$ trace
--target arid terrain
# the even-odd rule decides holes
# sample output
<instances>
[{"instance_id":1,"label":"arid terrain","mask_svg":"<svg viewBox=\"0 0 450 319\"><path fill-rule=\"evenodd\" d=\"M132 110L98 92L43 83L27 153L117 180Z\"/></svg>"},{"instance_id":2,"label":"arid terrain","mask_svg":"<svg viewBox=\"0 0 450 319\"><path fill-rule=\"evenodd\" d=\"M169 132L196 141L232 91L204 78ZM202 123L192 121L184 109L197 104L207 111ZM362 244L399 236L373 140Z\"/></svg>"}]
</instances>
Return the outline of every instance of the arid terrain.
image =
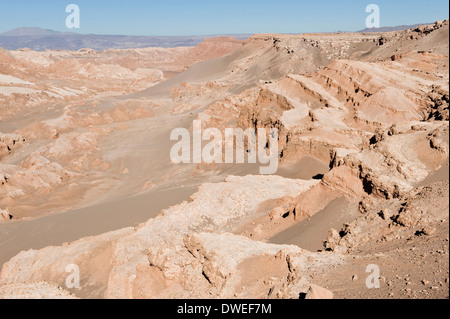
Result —
<instances>
[{"instance_id":1,"label":"arid terrain","mask_svg":"<svg viewBox=\"0 0 450 319\"><path fill-rule=\"evenodd\" d=\"M385 298L449 298L449 20L402 31L290 35L257 34L244 41L226 37L207 39L195 47L93 50L0 50L0 298L256 298L260 299ZM170 159L172 129L193 127L193 120L200 120L203 128L278 129L278 172L274 175L259 175L259 164L174 164ZM80 288L65 285L70 264L80 268ZM370 265L379 269L379 287L367 287Z\"/></svg>"}]
</instances>

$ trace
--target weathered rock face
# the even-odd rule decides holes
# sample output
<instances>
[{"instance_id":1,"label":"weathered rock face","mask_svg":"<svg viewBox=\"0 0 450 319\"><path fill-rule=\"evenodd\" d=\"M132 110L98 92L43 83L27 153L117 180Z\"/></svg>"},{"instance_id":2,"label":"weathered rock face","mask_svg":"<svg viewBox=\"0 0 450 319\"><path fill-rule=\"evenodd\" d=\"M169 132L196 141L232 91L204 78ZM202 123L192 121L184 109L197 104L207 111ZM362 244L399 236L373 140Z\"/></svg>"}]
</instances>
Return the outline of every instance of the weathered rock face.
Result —
<instances>
[{"instance_id":1,"label":"weathered rock face","mask_svg":"<svg viewBox=\"0 0 450 319\"><path fill-rule=\"evenodd\" d=\"M354 221L345 225L340 231L334 229L330 230L328 237L324 240L324 246L326 250L344 253L356 250L361 249L374 243L379 243L388 244L397 241L405 240L409 241L414 238L420 236L431 236L436 230L436 228L445 223L448 218L448 179L447 181L436 183L431 186L415 188L399 201L379 201L374 203L367 210L365 214Z\"/></svg>"},{"instance_id":2,"label":"weathered rock face","mask_svg":"<svg viewBox=\"0 0 450 319\"><path fill-rule=\"evenodd\" d=\"M41 108L45 110L48 105L58 103L62 104L77 103L81 100L104 96L119 95L136 92L159 83L182 72L187 68L198 62L217 58L230 53L242 46L243 41L230 38L223 37L216 39L207 39L197 47L185 47L165 49L161 48L152 48L117 50L107 50L100 52L93 50L66 51L60 50L40 52L27 50L8 51L1 49L0 54L0 121L15 120L26 112L35 112Z\"/></svg>"},{"instance_id":3,"label":"weathered rock face","mask_svg":"<svg viewBox=\"0 0 450 319\"><path fill-rule=\"evenodd\" d=\"M4 210L0 209L0 223L3 223L11 220L13 217L9 212L8 210Z\"/></svg>"},{"instance_id":4,"label":"weathered rock face","mask_svg":"<svg viewBox=\"0 0 450 319\"><path fill-rule=\"evenodd\" d=\"M151 119L161 106L159 102L148 99L135 98L114 100L114 96L129 94L151 87L180 73L194 64L223 56L242 46L243 41L224 37L206 40L198 47L187 47L167 49L157 48L97 51L86 49L77 51L51 50L40 52L29 50L6 51L0 48L0 161L1 182L0 189L0 209L8 209L19 219L34 217L80 206L93 188L97 188L94 192L104 193L112 187L119 172L112 172L113 163L103 159L103 155L98 150L101 140L110 135L127 129L130 122Z\"/></svg>"},{"instance_id":5,"label":"weathered rock face","mask_svg":"<svg viewBox=\"0 0 450 319\"><path fill-rule=\"evenodd\" d=\"M18 148L25 140L20 136L16 134L2 134L0 131L0 159L4 156L12 153L13 149Z\"/></svg>"},{"instance_id":6,"label":"weathered rock face","mask_svg":"<svg viewBox=\"0 0 450 319\"><path fill-rule=\"evenodd\" d=\"M328 290L323 288L316 285L312 285L308 291L307 295L306 295L305 299L318 299L322 300L327 299L333 299L333 294L332 292Z\"/></svg>"},{"instance_id":7,"label":"weathered rock face","mask_svg":"<svg viewBox=\"0 0 450 319\"><path fill-rule=\"evenodd\" d=\"M409 52L394 61L384 60L376 62L366 62L350 60L336 60L314 73L304 76L291 74L278 81L261 83L259 90L233 97L243 105L233 108L227 107L222 122L216 119L212 122L209 114L220 112L220 105L216 104L198 118L207 120L209 125L220 125L237 120L237 125L242 128L278 128L280 133L279 144L280 159L287 163L305 156L310 156L329 163L330 167L349 166L363 183L366 193L388 198L399 197L412 189L414 184L425 178L432 169L447 158L448 140L438 137L449 128L445 113L448 108L448 87L445 83L449 76L428 72L438 69L446 57L441 55ZM446 28L431 28L437 32L449 32ZM421 157L422 152L431 153L427 160ZM419 132L416 126L423 123Z\"/></svg>"},{"instance_id":8,"label":"weathered rock face","mask_svg":"<svg viewBox=\"0 0 450 319\"><path fill-rule=\"evenodd\" d=\"M433 90L429 93L428 98L428 107L427 111L429 120L449 121L449 96L448 91L439 87L433 87Z\"/></svg>"},{"instance_id":9,"label":"weathered rock face","mask_svg":"<svg viewBox=\"0 0 450 319\"><path fill-rule=\"evenodd\" d=\"M203 185L190 201L167 210L159 217L140 226L134 230L126 229L94 238L85 239L64 247L50 247L40 251L31 251L23 253L4 266L0 280L3 285L16 282L43 281L52 282L62 286L67 275L64 271L69 264L79 264L83 283L83 291L91 291L92 296L115 298L229 297L250 291L241 289L240 278L246 278L245 274L253 272L254 263L247 260L266 258L279 266L266 270L278 276L278 281L280 294L299 294L302 286L286 287L286 281L288 277L292 280L286 258L276 255L282 250L286 250L289 254L302 255L302 250L295 247L273 245L255 242L243 237L222 233L231 231L244 220L252 217L257 206L263 201L288 195L292 196L310 189L317 181L290 180L279 177L248 176L243 178L229 177L225 183ZM264 282L274 276L265 276L251 287L263 297L271 288ZM102 274L89 272L103 262L111 266ZM18 272L13 270L18 268L30 270ZM41 254L46 254L45 260L40 258ZM241 265L243 276L239 275ZM47 270L51 264L51 273Z\"/></svg>"}]
</instances>

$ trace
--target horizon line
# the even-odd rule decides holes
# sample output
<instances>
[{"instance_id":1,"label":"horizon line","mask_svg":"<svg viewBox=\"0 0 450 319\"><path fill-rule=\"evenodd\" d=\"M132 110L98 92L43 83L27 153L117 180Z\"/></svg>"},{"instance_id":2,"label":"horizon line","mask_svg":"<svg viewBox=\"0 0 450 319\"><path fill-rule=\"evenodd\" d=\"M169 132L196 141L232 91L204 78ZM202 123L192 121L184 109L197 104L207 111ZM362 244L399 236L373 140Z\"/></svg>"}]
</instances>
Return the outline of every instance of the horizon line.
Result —
<instances>
[{"instance_id":1,"label":"horizon line","mask_svg":"<svg viewBox=\"0 0 450 319\"><path fill-rule=\"evenodd\" d=\"M48 28L38 27L34 26L34 27L27 26L23 27L18 27L8 30L4 32L0 33L0 36L5 37L12 36L10 37L31 36L49 36L47 35L6 35L4 34L15 30L24 29L40 29L40 30L56 32L57 34L52 35L75 35L90 36L88 35L97 36L116 36L139 37L201 37L224 36L244 36L260 34L285 34L289 35L302 34L315 34L338 33L356 33L367 30L377 30L386 28L409 27L420 25L429 25L434 23L440 20L435 20L437 21L426 23L404 24L400 25L390 26L382 26L378 28L366 28L358 30L353 31L349 30L341 30L322 32L298 32L294 33L290 32L289 33L271 32L257 32L231 33L203 34L177 35L144 35L122 34L89 33L83 33L71 31L61 31ZM448 20L448 18L442 21Z\"/></svg>"}]
</instances>

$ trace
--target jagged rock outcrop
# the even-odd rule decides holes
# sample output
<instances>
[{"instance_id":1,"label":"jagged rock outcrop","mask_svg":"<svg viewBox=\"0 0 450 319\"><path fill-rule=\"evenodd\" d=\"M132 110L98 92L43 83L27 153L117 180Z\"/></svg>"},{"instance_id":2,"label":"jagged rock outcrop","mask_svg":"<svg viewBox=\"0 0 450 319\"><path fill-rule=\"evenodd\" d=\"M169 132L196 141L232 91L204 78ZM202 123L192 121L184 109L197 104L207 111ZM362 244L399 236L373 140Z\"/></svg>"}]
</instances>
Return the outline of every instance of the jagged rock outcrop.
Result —
<instances>
[{"instance_id":1,"label":"jagged rock outcrop","mask_svg":"<svg viewBox=\"0 0 450 319\"><path fill-rule=\"evenodd\" d=\"M13 149L17 148L18 147L25 142L25 139L20 136L16 134L4 134L0 133L0 159L4 156L12 153Z\"/></svg>"},{"instance_id":2,"label":"jagged rock outcrop","mask_svg":"<svg viewBox=\"0 0 450 319\"><path fill-rule=\"evenodd\" d=\"M246 177L229 177L225 183L203 185L191 200L163 212L161 216L151 220L135 229L126 229L97 237L84 239L66 246L46 248L40 251L24 252L5 265L0 276L0 283L5 284L42 280L60 285L64 285L66 265L79 264L82 273L87 272L84 276L83 289L93 295L112 298L205 297L233 297L235 293L250 293L233 284L239 265L248 259L273 255L273 260L280 250L286 249L301 253L298 248L259 243L234 235L220 233L232 231L242 220L251 218L258 204L268 199L295 195L311 188L317 181L288 180L280 177L248 176ZM104 274L108 279L89 272L100 262L112 265ZM280 282L290 286L286 282L289 272L285 260L279 262ZM234 276L228 284L230 271ZM51 273L47 271L49 265L53 265ZM234 243L227 246L222 245L226 242ZM17 272L19 268L29 270ZM296 286L295 290L302 289ZM99 256L93 258L87 256Z\"/></svg>"},{"instance_id":3,"label":"jagged rock outcrop","mask_svg":"<svg viewBox=\"0 0 450 319\"><path fill-rule=\"evenodd\" d=\"M6 210L0 209L0 223L3 223L11 220L14 217L8 212L10 211Z\"/></svg>"}]
</instances>

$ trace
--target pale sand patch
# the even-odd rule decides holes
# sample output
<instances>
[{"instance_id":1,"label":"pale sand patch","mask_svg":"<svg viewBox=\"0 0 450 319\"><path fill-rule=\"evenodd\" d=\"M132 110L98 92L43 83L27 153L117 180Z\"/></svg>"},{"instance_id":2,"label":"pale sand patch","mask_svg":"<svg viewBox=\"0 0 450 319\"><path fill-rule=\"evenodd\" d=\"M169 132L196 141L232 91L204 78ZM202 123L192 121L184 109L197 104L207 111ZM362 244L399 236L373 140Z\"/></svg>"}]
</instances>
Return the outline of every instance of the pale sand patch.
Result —
<instances>
[{"instance_id":1,"label":"pale sand patch","mask_svg":"<svg viewBox=\"0 0 450 319\"><path fill-rule=\"evenodd\" d=\"M292 164L283 166L280 167L277 172L277 175L288 178L301 179L305 180L316 179L321 179L322 175L326 174L329 170L329 164L312 157L305 156L298 161Z\"/></svg>"},{"instance_id":2,"label":"pale sand patch","mask_svg":"<svg viewBox=\"0 0 450 319\"><path fill-rule=\"evenodd\" d=\"M111 202L58 214L49 215L38 219L27 221L14 222L2 225L0 233L0 267L6 262L23 250L40 249L49 246L56 246L68 242L74 241L87 236L93 236L115 230L138 225L156 216L164 209L188 199L196 191L197 187L187 187L162 191L155 191L139 196L119 201Z\"/></svg>"},{"instance_id":3,"label":"pale sand patch","mask_svg":"<svg viewBox=\"0 0 450 319\"><path fill-rule=\"evenodd\" d=\"M449 178L449 159L447 159L438 170L432 173L421 182L417 185L420 186L426 186L430 184L442 181L448 180Z\"/></svg>"},{"instance_id":4,"label":"pale sand patch","mask_svg":"<svg viewBox=\"0 0 450 319\"><path fill-rule=\"evenodd\" d=\"M29 85L31 86L36 84L14 77L9 75L0 74L0 83L7 84L14 84L25 85Z\"/></svg>"},{"instance_id":5,"label":"pale sand patch","mask_svg":"<svg viewBox=\"0 0 450 319\"><path fill-rule=\"evenodd\" d=\"M13 94L31 94L37 93L41 92L33 89L20 87L0 87L0 95L2 94L8 96L12 95Z\"/></svg>"},{"instance_id":6,"label":"pale sand patch","mask_svg":"<svg viewBox=\"0 0 450 319\"><path fill-rule=\"evenodd\" d=\"M323 241L327 236L328 232L331 228L340 229L344 223L350 222L358 216L357 207L356 203L350 203L343 197L332 201L327 207L313 216L295 225L273 237L269 242L276 244L283 244L296 245L300 247L314 252L323 248Z\"/></svg>"}]
</instances>

